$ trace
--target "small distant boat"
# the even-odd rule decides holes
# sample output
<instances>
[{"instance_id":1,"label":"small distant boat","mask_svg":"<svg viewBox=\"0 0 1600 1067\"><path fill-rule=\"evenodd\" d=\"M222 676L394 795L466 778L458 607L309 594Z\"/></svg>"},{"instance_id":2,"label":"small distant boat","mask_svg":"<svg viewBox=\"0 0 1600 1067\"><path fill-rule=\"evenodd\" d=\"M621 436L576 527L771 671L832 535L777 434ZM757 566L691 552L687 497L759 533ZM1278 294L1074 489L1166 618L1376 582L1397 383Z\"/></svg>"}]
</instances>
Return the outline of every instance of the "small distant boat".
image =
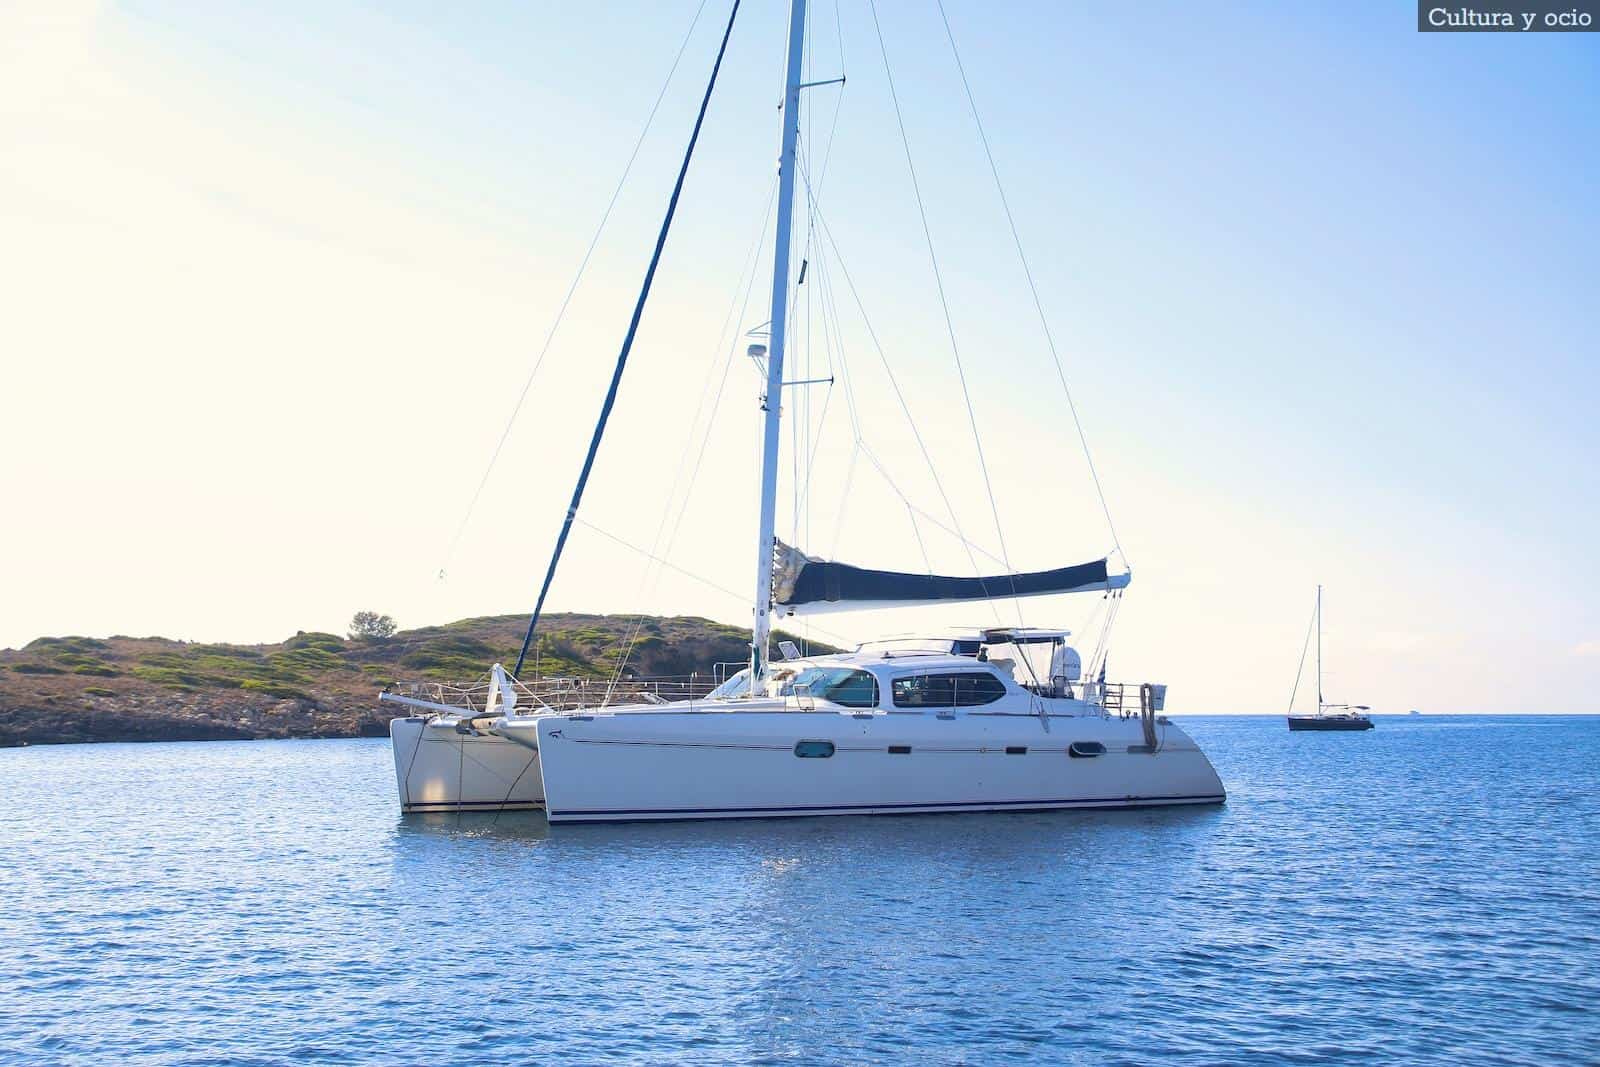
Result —
<instances>
[{"instance_id":1,"label":"small distant boat","mask_svg":"<svg viewBox=\"0 0 1600 1067\"><path fill-rule=\"evenodd\" d=\"M1417 709L1411 709L1408 713L1408 715L1413 716L1420 716L1421 712Z\"/></svg>"},{"instance_id":2,"label":"small distant boat","mask_svg":"<svg viewBox=\"0 0 1600 1067\"><path fill-rule=\"evenodd\" d=\"M1290 702L1287 718L1289 731L1360 731L1372 729L1374 724L1366 714L1370 709L1368 705L1330 704L1324 700L1322 682L1322 587L1318 585L1313 624L1316 633L1317 693L1317 709L1315 715L1297 715L1293 713L1294 699L1297 694L1300 677L1299 669ZM1303 645L1299 668L1303 670L1306 649ZM1311 635L1307 633L1307 645ZM1411 714L1419 714L1414 709Z\"/></svg>"}]
</instances>

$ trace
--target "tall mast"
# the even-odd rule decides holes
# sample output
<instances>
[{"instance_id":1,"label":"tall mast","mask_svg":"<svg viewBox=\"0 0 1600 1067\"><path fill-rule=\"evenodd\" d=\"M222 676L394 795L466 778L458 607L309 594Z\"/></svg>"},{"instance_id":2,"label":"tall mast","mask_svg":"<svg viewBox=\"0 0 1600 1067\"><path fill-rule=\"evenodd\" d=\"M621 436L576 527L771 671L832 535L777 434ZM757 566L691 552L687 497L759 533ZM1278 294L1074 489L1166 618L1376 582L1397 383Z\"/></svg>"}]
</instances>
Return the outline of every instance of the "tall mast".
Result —
<instances>
[{"instance_id":1,"label":"tall mast","mask_svg":"<svg viewBox=\"0 0 1600 1067\"><path fill-rule=\"evenodd\" d=\"M1321 714L1323 706L1322 665L1322 587L1319 583L1317 590L1316 613L1317 647L1317 714Z\"/></svg>"},{"instance_id":2,"label":"tall mast","mask_svg":"<svg viewBox=\"0 0 1600 1067\"><path fill-rule=\"evenodd\" d=\"M778 458L790 258L790 244L796 173L795 157L798 132L806 0L792 0L784 99L781 111L781 145L777 215L772 284L766 392L762 400L764 420L760 507L753 627L750 661L752 694L765 670L771 625L772 589L774 562Z\"/></svg>"}]
</instances>

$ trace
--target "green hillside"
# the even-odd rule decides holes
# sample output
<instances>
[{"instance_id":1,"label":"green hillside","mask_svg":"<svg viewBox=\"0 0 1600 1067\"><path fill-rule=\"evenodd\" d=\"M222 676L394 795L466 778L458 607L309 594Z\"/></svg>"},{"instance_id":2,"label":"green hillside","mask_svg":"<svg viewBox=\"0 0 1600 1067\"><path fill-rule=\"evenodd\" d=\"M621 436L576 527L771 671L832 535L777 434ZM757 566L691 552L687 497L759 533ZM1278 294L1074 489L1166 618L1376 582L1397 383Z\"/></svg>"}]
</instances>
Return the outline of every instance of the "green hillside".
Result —
<instances>
[{"instance_id":1,"label":"green hillside","mask_svg":"<svg viewBox=\"0 0 1600 1067\"><path fill-rule=\"evenodd\" d=\"M396 633L392 638L354 640L327 633L301 632L276 645L205 644L156 638L41 638L18 650L0 650L0 746L88 741L189 740L385 735L393 709L380 707L375 697L384 687L423 679L468 684L480 679L494 662L514 663L528 619L522 615L481 617ZM745 660L750 631L695 617L646 617L638 627L626 670L635 676L706 676L715 663ZM548 616L524 676L610 677L638 617L567 614Z\"/></svg>"}]
</instances>

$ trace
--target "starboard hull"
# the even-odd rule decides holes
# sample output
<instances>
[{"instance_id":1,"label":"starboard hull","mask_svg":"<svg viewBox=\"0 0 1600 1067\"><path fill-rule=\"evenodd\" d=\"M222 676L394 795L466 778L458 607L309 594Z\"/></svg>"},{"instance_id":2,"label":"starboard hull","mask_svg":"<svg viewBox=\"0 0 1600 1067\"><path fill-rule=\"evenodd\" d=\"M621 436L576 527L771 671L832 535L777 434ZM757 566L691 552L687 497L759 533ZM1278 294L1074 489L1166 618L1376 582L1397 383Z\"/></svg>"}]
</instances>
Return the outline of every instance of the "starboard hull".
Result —
<instances>
[{"instance_id":1,"label":"starboard hull","mask_svg":"<svg viewBox=\"0 0 1600 1067\"><path fill-rule=\"evenodd\" d=\"M1133 807L1222 803L1225 790L1208 760L1180 728L1162 721L1156 751L1146 749L1138 722L1097 717L1004 715L958 717L776 713L772 714L653 714L539 719L537 729L547 817L553 823L685 820ZM1073 744L1104 749L1096 755L1071 756Z\"/></svg>"},{"instance_id":2,"label":"starboard hull","mask_svg":"<svg viewBox=\"0 0 1600 1067\"><path fill-rule=\"evenodd\" d=\"M1147 752L1136 722L1080 717L993 716L989 722L963 717L964 730L933 717L909 722L885 716L789 715L660 715L528 720L514 740L490 733L458 731L453 724L401 718L390 724L401 804L405 812L489 811L544 808L551 823L653 821L1126 808L1223 803L1225 791L1209 761L1178 726L1160 722L1157 751ZM796 744L833 745L827 758L796 757ZM1105 751L1089 756L1071 756L1073 744Z\"/></svg>"}]
</instances>

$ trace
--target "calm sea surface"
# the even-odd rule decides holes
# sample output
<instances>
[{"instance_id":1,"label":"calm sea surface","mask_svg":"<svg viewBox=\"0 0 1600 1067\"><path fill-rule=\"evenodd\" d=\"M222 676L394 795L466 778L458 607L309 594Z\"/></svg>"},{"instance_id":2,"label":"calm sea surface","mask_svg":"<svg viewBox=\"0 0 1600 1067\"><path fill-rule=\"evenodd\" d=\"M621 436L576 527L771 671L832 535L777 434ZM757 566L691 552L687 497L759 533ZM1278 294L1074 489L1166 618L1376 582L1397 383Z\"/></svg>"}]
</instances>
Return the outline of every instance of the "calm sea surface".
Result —
<instances>
[{"instance_id":1,"label":"calm sea surface","mask_svg":"<svg viewBox=\"0 0 1600 1067\"><path fill-rule=\"evenodd\" d=\"M1288 734L1281 719L1203 718L1185 721L1217 765L1231 796L1222 809L1031 815L957 815L551 828L536 814L400 817L385 740L77 746L0 751L0 1061L37 1063L566 1062L1207 1063L1597 1063L1600 1053L1600 718L1383 718L1371 734Z\"/></svg>"}]
</instances>

